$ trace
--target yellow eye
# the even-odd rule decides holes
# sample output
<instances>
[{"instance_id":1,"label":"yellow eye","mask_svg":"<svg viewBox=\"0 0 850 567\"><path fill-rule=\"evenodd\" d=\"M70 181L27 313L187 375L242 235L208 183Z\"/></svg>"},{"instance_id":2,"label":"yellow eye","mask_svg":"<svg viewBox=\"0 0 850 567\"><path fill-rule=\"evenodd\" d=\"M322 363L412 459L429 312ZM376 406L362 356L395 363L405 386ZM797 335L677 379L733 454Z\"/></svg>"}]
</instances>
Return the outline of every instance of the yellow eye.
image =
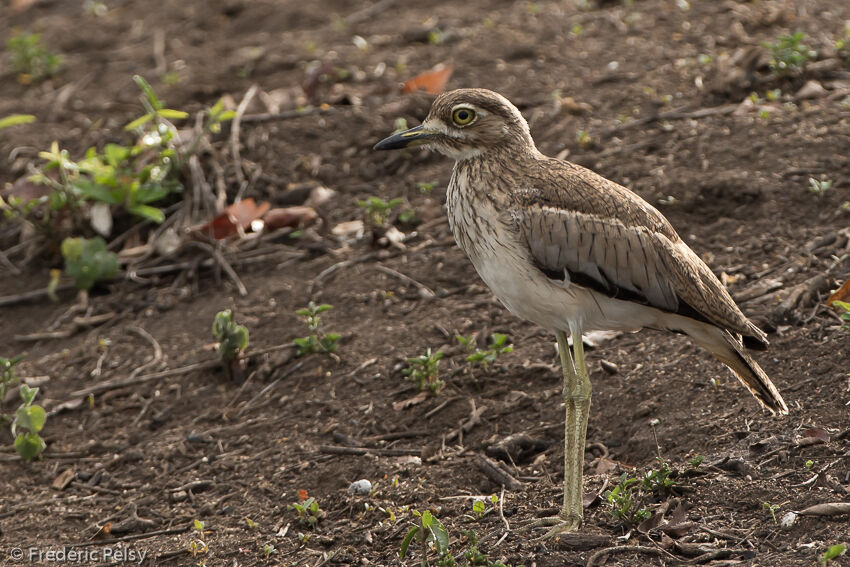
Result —
<instances>
[{"instance_id":1,"label":"yellow eye","mask_svg":"<svg viewBox=\"0 0 850 567\"><path fill-rule=\"evenodd\" d=\"M452 120L456 126L465 126L471 124L475 120L476 116L475 112L471 109L467 108L459 108L454 110L452 114Z\"/></svg>"}]
</instances>

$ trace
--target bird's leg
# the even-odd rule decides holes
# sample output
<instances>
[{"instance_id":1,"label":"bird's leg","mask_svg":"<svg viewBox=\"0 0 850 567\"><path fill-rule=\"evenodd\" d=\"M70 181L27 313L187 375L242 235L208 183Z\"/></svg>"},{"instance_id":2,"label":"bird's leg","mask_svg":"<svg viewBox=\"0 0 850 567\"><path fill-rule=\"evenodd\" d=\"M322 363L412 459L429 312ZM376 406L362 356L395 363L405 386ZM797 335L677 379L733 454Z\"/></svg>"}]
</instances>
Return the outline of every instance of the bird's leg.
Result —
<instances>
[{"instance_id":1,"label":"bird's leg","mask_svg":"<svg viewBox=\"0 0 850 567\"><path fill-rule=\"evenodd\" d=\"M575 328L570 331L573 341L573 354L571 355L565 331L556 332L563 374L563 397L565 404L564 500L562 509L559 516L539 519L517 531L523 531L527 529L546 526L554 526L541 538L546 538L578 530L583 523L583 471L585 442L591 395L591 387L586 366L580 329Z\"/></svg>"},{"instance_id":2,"label":"bird's leg","mask_svg":"<svg viewBox=\"0 0 850 567\"><path fill-rule=\"evenodd\" d=\"M573 343L573 355L571 356L565 331L556 332L563 373L563 396L565 404L564 496L563 506L557 522L554 526L543 538L578 530L583 523L583 471L585 442L591 395L591 386L587 372L583 349L581 330L575 327L571 332Z\"/></svg>"}]
</instances>

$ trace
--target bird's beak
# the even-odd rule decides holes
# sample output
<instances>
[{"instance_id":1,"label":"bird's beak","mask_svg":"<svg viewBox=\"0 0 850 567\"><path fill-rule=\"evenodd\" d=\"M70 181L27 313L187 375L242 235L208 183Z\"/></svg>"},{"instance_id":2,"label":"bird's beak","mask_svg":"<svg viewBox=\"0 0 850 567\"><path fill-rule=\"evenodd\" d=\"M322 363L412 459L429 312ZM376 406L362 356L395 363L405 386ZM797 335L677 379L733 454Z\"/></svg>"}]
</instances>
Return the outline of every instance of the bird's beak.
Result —
<instances>
[{"instance_id":1,"label":"bird's beak","mask_svg":"<svg viewBox=\"0 0 850 567\"><path fill-rule=\"evenodd\" d=\"M382 140L374 146L374 150L390 150L416 146L421 145L426 143L438 133L424 129L422 124L408 130L394 134Z\"/></svg>"}]
</instances>

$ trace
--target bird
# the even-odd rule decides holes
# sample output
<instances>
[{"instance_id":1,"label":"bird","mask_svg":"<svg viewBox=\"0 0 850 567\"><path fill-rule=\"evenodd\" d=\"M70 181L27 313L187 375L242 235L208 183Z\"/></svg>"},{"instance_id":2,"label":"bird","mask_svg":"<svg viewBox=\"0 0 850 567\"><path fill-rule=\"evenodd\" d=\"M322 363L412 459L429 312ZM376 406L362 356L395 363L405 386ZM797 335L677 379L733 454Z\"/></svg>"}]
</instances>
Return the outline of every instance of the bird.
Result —
<instances>
[{"instance_id":1,"label":"bird","mask_svg":"<svg viewBox=\"0 0 850 567\"><path fill-rule=\"evenodd\" d=\"M555 332L562 369L565 418L563 505L558 516L546 520L550 535L578 531L583 525L583 465L587 425L592 391L583 348L582 334L594 330L632 331L647 328L684 334L727 366L770 414L788 414L782 395L747 350L767 350L767 335L743 314L726 289L704 261L681 239L667 218L633 191L579 165L542 154L535 145L528 124L517 107L501 94L481 88L463 88L438 94L422 124L383 139L374 146L375 151L423 146L455 160L446 196L446 210L451 232L479 275L500 302L515 315ZM573 341L571 353L567 333Z\"/></svg>"}]
</instances>

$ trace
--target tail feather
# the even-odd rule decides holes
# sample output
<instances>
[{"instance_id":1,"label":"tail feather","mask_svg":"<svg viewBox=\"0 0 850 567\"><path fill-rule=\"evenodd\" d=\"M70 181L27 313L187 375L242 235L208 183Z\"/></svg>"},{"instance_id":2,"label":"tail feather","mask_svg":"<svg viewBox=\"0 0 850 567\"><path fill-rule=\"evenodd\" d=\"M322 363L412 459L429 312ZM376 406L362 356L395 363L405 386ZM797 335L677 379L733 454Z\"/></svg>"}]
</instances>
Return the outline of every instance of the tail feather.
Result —
<instances>
[{"instance_id":1,"label":"tail feather","mask_svg":"<svg viewBox=\"0 0 850 567\"><path fill-rule=\"evenodd\" d=\"M666 327L671 330L681 330L691 337L696 343L708 351L730 369L744 386L749 390L762 406L773 414L788 414L788 408L778 390L763 370L747 352L740 337L710 324L674 315L664 322ZM766 344L766 338L759 342Z\"/></svg>"},{"instance_id":2,"label":"tail feather","mask_svg":"<svg viewBox=\"0 0 850 567\"><path fill-rule=\"evenodd\" d=\"M773 414L788 414L788 408L778 390L767 375L751 356L747 353L741 341L726 331L722 331L727 348L720 348L708 349L711 353L728 367L761 404Z\"/></svg>"}]
</instances>

